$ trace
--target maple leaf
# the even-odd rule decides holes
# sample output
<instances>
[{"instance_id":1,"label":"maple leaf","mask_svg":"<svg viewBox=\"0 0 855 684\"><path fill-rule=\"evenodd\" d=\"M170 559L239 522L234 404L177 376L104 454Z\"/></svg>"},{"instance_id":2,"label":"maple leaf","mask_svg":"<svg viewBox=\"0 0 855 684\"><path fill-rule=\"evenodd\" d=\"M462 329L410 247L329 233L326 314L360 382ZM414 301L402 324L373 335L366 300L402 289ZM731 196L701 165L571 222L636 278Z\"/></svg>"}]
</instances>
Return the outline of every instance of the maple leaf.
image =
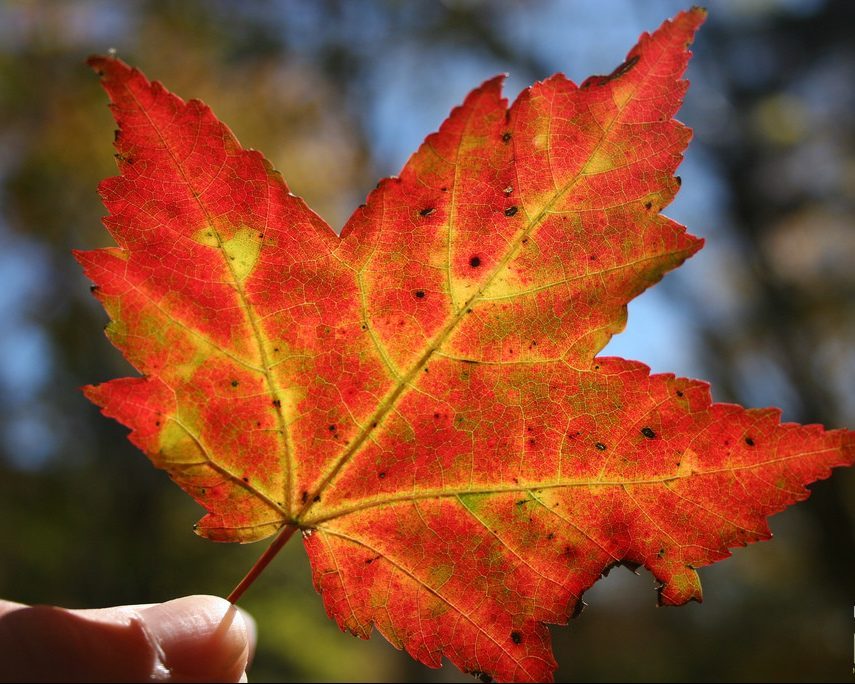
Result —
<instances>
[{"instance_id":1,"label":"maple leaf","mask_svg":"<svg viewBox=\"0 0 855 684\"><path fill-rule=\"evenodd\" d=\"M105 180L100 187L117 247L76 253L111 319L107 335L144 376L114 380L84 391L105 413L131 428L130 439L208 510L196 532L213 540L249 542L280 532L264 563L300 528L326 610L342 628L366 638L374 626L392 643L433 668L446 656L464 671L505 680L548 680L555 667L546 623L564 623L580 606L583 593L614 563L644 566L656 577L663 605L702 598L697 569L730 555L728 549L770 537L766 517L809 495L806 485L855 460L852 432L780 423L780 412L712 403L706 383L651 373L642 363L595 356L625 324L627 302L700 249L702 242L660 213L679 189L675 172L691 134L674 116L687 86L688 45L706 13L694 8L643 37L616 71L575 84L558 74L525 90L508 109L498 77L475 89L407 163L399 177L383 180L337 235L297 197L258 152L245 149L199 100L183 101L113 57L93 57L119 126L115 144L121 176Z\"/></svg>"}]
</instances>

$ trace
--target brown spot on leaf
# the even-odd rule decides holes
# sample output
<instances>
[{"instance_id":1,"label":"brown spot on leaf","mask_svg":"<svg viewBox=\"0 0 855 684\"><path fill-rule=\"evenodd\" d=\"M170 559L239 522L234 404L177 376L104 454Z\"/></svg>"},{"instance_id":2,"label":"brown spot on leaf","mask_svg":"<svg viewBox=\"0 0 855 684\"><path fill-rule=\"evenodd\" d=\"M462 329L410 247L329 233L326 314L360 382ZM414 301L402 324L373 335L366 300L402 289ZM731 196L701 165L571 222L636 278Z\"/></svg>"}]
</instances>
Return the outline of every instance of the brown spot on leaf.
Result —
<instances>
[{"instance_id":1,"label":"brown spot on leaf","mask_svg":"<svg viewBox=\"0 0 855 684\"><path fill-rule=\"evenodd\" d=\"M609 75L602 77L597 80L597 85L602 86L622 76L630 71L638 62L640 58L640 55L636 55L622 63L612 72Z\"/></svg>"}]
</instances>

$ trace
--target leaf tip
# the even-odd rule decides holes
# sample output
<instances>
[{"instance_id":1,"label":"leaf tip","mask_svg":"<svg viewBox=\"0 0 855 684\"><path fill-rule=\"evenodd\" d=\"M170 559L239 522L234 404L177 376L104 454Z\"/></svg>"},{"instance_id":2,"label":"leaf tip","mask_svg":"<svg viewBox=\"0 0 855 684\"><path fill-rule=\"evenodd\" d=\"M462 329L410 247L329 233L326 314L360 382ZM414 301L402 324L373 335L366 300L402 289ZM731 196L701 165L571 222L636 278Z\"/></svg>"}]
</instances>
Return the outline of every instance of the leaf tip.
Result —
<instances>
[{"instance_id":1,"label":"leaf tip","mask_svg":"<svg viewBox=\"0 0 855 684\"><path fill-rule=\"evenodd\" d=\"M103 408L103 396L99 385L88 384L79 388L85 397L91 402L97 406Z\"/></svg>"},{"instance_id":2,"label":"leaf tip","mask_svg":"<svg viewBox=\"0 0 855 684\"><path fill-rule=\"evenodd\" d=\"M126 80L135 74L141 73L114 55L116 51L112 51L105 55L92 54L87 58L86 63L105 84L112 81L121 81Z\"/></svg>"},{"instance_id":3,"label":"leaf tip","mask_svg":"<svg viewBox=\"0 0 855 684\"><path fill-rule=\"evenodd\" d=\"M110 54L106 55L93 54L86 59L86 63L98 76L102 78L106 76L109 65L110 62L118 60L115 56Z\"/></svg>"}]
</instances>

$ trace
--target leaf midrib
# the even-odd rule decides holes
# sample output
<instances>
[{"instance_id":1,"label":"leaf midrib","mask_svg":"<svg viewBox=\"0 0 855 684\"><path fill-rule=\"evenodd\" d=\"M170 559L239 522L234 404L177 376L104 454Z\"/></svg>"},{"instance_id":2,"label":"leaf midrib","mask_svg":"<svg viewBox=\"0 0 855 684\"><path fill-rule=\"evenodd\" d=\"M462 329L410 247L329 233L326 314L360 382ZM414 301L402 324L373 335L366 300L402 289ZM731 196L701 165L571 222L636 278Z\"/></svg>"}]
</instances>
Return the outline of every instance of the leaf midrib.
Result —
<instances>
[{"instance_id":1,"label":"leaf midrib","mask_svg":"<svg viewBox=\"0 0 855 684\"><path fill-rule=\"evenodd\" d=\"M686 474L675 474L643 479L613 479L607 480L585 479L540 484L535 482L502 486L491 485L479 488L442 488L382 496L371 499L365 499L354 505L346 506L323 513L316 518L304 519L301 523L306 527L313 527L346 515L373 508L421 500L497 494L526 493L533 495L532 493L565 488L616 487L662 485L666 486L692 477L705 476L759 469L787 461L801 459L834 450L830 447L769 459L759 462L702 470L696 470Z\"/></svg>"},{"instance_id":2,"label":"leaf midrib","mask_svg":"<svg viewBox=\"0 0 855 684\"><path fill-rule=\"evenodd\" d=\"M586 162L571 180L561 187L516 237L505 254L481 286L458 310L424 353L404 376L400 378L394 389L378 406L367 422L368 426L379 426L434 353L438 351L464 318L467 313L518 252L524 239L540 224L550 211L586 174L586 170L597 153L609 137L611 131L628 106L633 103L636 93L644 85L661 58L661 55L650 67L645 75L633 89L623 106L617 106L617 111L608 125L602 129L602 136L590 153ZM294 519L294 523L302 527L307 526L306 515L320 499L324 490L332 484L351 459L368 440L375 427L362 427L356 438L335 462ZM518 174L518 167L514 163L514 172ZM342 513L325 518L339 517ZM517 188L519 179L517 174Z\"/></svg>"},{"instance_id":3,"label":"leaf midrib","mask_svg":"<svg viewBox=\"0 0 855 684\"><path fill-rule=\"evenodd\" d=\"M473 618L471 614L459 607L437 588L432 587L428 584L414 572L408 569L387 554L369 544L365 540L352 537L339 530L324 530L325 533L338 537L350 543L360 546L381 557L398 571L407 577L416 584L448 606L488 639L528 675L530 681L534 681L533 677L520 659L508 651L504 645L478 621ZM349 595L345 586L345 593L349 601ZM334 551L332 558L336 558Z\"/></svg>"},{"instance_id":4,"label":"leaf midrib","mask_svg":"<svg viewBox=\"0 0 855 684\"><path fill-rule=\"evenodd\" d=\"M261 332L252 307L248 302L244 288L234 269L226 252L219 231L215 229L212 217L206 206L202 201L200 194L190 180L182 164L174 152L156 122L152 119L147 110L138 99L132 89L125 84L125 89L158 137L203 214L217 240L217 246L231 277L238 296L240 307L244 312L250 325L262 364L261 369L270 391L275 397L279 396L270 368L270 364ZM287 423L280 400L278 407L274 405L281 442L284 462L284 503L277 509L290 512L291 494L291 450L289 446ZM236 483L266 501L270 499L250 484L236 479ZM211 459L213 465L218 465Z\"/></svg>"}]
</instances>

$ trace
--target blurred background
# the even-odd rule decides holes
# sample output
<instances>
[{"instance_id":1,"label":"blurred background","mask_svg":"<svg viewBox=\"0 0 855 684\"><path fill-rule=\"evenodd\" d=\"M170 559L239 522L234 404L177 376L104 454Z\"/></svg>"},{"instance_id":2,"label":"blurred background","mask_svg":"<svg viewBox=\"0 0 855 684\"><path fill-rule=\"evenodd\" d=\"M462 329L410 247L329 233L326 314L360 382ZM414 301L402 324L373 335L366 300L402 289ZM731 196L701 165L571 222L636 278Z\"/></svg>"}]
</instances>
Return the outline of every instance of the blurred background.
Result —
<instances>
[{"instance_id":1,"label":"blurred background","mask_svg":"<svg viewBox=\"0 0 855 684\"><path fill-rule=\"evenodd\" d=\"M610 73L642 33L687 6L670 0L518 1L154 1L0 2L0 597L80 607L157 601L189 593L228 594L265 546L220 546L195 537L190 528L202 511L125 440L125 429L102 417L80 394L78 387L132 372L100 332L106 320L69 250L107 245L97 181L116 172L112 154L113 123L97 80L82 63L87 54L111 49L185 98L203 98L246 145L261 149L283 173L291 187L337 229L380 177L394 172L471 88L495 73L509 71L508 96L558 70L579 82L592 73ZM696 130L682 169L683 189L667 213L708 241L703 251L630 306L629 327L604 352L644 361L654 369L711 380L715 399L753 406L781 405L786 420L855 427L855 3L812 0L710 2L710 19L699 35L688 77L693 82L680 118ZM814 486L811 500L772 519L776 541L737 551L732 559L701 571L706 603L657 610L652 577L618 568L584 597L591 606L569 627L553 627L560 679L579 681L851 681L855 589L855 472L841 472ZM242 601L258 620L261 638L251 680L472 681L450 666L431 672L376 636L366 643L339 632L314 592L301 544L291 543Z\"/></svg>"}]
</instances>

